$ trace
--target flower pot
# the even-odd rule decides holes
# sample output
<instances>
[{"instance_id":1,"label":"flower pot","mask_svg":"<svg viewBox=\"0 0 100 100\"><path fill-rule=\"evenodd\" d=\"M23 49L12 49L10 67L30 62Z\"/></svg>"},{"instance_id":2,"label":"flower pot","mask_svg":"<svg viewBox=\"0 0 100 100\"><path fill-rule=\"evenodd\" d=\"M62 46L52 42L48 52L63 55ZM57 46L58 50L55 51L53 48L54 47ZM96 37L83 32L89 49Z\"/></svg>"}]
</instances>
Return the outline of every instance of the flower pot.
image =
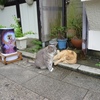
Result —
<instances>
[{"instance_id":1,"label":"flower pot","mask_svg":"<svg viewBox=\"0 0 100 100\"><path fill-rule=\"evenodd\" d=\"M82 39L74 38L72 38L71 41L72 45L77 48L80 49L82 48Z\"/></svg>"},{"instance_id":2,"label":"flower pot","mask_svg":"<svg viewBox=\"0 0 100 100\"><path fill-rule=\"evenodd\" d=\"M28 5L32 5L34 0L25 0Z\"/></svg>"},{"instance_id":3,"label":"flower pot","mask_svg":"<svg viewBox=\"0 0 100 100\"><path fill-rule=\"evenodd\" d=\"M27 43L27 38L26 37L22 37L20 38L16 38L16 45L19 50L21 50L26 49Z\"/></svg>"},{"instance_id":4,"label":"flower pot","mask_svg":"<svg viewBox=\"0 0 100 100\"><path fill-rule=\"evenodd\" d=\"M58 41L58 49L62 50L67 48L67 39L60 39L56 40Z\"/></svg>"}]
</instances>

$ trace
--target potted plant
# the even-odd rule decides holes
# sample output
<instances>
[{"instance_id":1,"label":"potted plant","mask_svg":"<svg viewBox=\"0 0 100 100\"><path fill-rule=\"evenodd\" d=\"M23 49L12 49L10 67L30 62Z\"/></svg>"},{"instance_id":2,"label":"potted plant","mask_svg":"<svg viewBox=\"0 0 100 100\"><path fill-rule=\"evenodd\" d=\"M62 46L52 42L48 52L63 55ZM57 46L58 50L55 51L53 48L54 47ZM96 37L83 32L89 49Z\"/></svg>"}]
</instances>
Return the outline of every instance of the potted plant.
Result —
<instances>
[{"instance_id":1,"label":"potted plant","mask_svg":"<svg viewBox=\"0 0 100 100\"><path fill-rule=\"evenodd\" d=\"M81 8L82 3L79 1L77 1L77 4L75 0L70 0L70 2L68 6L68 13L67 26L67 30L68 28L67 33L67 37L71 39L68 40L70 40L72 45L77 48L81 48L82 46L82 6Z\"/></svg>"},{"instance_id":2,"label":"potted plant","mask_svg":"<svg viewBox=\"0 0 100 100\"><path fill-rule=\"evenodd\" d=\"M7 1L8 0L0 0L0 9L3 10L4 8L4 6Z\"/></svg>"},{"instance_id":3,"label":"potted plant","mask_svg":"<svg viewBox=\"0 0 100 100\"><path fill-rule=\"evenodd\" d=\"M66 32L66 28L62 26L58 27L55 27L51 30L51 34L50 35L55 37L56 38L57 38L58 45L58 49L60 49L61 50L66 48L67 44L67 39L65 37Z\"/></svg>"},{"instance_id":4,"label":"potted plant","mask_svg":"<svg viewBox=\"0 0 100 100\"><path fill-rule=\"evenodd\" d=\"M49 44L52 44L57 45L57 26L52 28L51 27L50 39Z\"/></svg>"},{"instance_id":5,"label":"potted plant","mask_svg":"<svg viewBox=\"0 0 100 100\"><path fill-rule=\"evenodd\" d=\"M27 37L24 36L28 34L32 34L34 33L30 31L25 33L22 32L22 29L17 18L15 16L14 18L15 24L11 24L11 27L14 27L15 34L16 40L16 45L18 49L22 50L26 48L27 44Z\"/></svg>"},{"instance_id":6,"label":"potted plant","mask_svg":"<svg viewBox=\"0 0 100 100\"><path fill-rule=\"evenodd\" d=\"M71 42L73 45L75 47L79 49L82 47L82 15L79 15L75 18L74 18L72 23L73 27L76 31L75 37L74 35L72 39L71 37Z\"/></svg>"}]
</instances>

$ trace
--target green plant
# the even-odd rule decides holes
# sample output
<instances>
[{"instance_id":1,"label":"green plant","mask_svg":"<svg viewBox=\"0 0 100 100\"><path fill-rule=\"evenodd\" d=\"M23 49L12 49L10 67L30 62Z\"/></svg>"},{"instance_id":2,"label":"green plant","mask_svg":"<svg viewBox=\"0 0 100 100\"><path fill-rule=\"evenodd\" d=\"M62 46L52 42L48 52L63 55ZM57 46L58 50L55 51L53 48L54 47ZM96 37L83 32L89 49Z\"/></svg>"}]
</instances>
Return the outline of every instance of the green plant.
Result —
<instances>
[{"instance_id":1,"label":"green plant","mask_svg":"<svg viewBox=\"0 0 100 100\"><path fill-rule=\"evenodd\" d=\"M11 27L14 27L15 35L15 37L23 37L24 36L22 32L22 29L19 23L19 22L15 16L14 17L15 24L11 24Z\"/></svg>"},{"instance_id":2,"label":"green plant","mask_svg":"<svg viewBox=\"0 0 100 100\"><path fill-rule=\"evenodd\" d=\"M35 38L32 42L32 44L35 46L29 50L34 53L35 52L36 52L42 48L42 42L36 39Z\"/></svg>"},{"instance_id":3,"label":"green plant","mask_svg":"<svg viewBox=\"0 0 100 100\"><path fill-rule=\"evenodd\" d=\"M15 37L19 38L20 37L24 37L26 35L31 34L35 34L31 31L29 31L25 33L22 32L22 29L17 18L14 16L14 18L15 24L11 24L11 27L14 27L15 35Z\"/></svg>"},{"instance_id":4,"label":"green plant","mask_svg":"<svg viewBox=\"0 0 100 100\"><path fill-rule=\"evenodd\" d=\"M0 25L0 28L6 28L6 26Z\"/></svg>"},{"instance_id":5,"label":"green plant","mask_svg":"<svg viewBox=\"0 0 100 100\"><path fill-rule=\"evenodd\" d=\"M100 62L99 62L94 65L100 67Z\"/></svg>"},{"instance_id":6,"label":"green plant","mask_svg":"<svg viewBox=\"0 0 100 100\"><path fill-rule=\"evenodd\" d=\"M69 27L76 30L76 37L78 38L82 38L82 15L78 15L78 16L70 20L70 22Z\"/></svg>"},{"instance_id":7,"label":"green plant","mask_svg":"<svg viewBox=\"0 0 100 100\"><path fill-rule=\"evenodd\" d=\"M59 11L57 12L56 13L57 17L53 20L51 21L49 25L50 25L50 39L58 38L57 37L57 28L61 26L61 12Z\"/></svg>"},{"instance_id":8,"label":"green plant","mask_svg":"<svg viewBox=\"0 0 100 100\"><path fill-rule=\"evenodd\" d=\"M4 4L8 1L6 0L0 0L0 5L6 5Z\"/></svg>"},{"instance_id":9,"label":"green plant","mask_svg":"<svg viewBox=\"0 0 100 100\"><path fill-rule=\"evenodd\" d=\"M81 0L70 0L70 3L68 7L68 15L67 19L68 17L67 22L67 29L72 29L76 30L76 35L75 33L76 36L74 37L81 38L82 38L82 6L81 8L82 4L80 1Z\"/></svg>"},{"instance_id":10,"label":"green plant","mask_svg":"<svg viewBox=\"0 0 100 100\"><path fill-rule=\"evenodd\" d=\"M57 27L55 27L51 29L51 31L50 35L51 39L56 38L57 38Z\"/></svg>"},{"instance_id":11,"label":"green plant","mask_svg":"<svg viewBox=\"0 0 100 100\"><path fill-rule=\"evenodd\" d=\"M61 26L59 27L55 27L51 29L50 37L51 35L51 37L55 37L59 39L64 39L65 37L66 31L66 27Z\"/></svg>"}]
</instances>

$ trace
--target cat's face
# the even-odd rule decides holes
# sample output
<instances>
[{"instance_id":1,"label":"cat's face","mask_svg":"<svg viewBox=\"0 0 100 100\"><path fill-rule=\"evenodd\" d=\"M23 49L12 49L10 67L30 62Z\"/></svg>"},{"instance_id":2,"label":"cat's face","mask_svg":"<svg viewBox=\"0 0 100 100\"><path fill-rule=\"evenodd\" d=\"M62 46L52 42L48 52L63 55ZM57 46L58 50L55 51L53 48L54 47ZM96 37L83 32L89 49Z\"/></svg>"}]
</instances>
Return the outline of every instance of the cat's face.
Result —
<instances>
[{"instance_id":1,"label":"cat's face","mask_svg":"<svg viewBox=\"0 0 100 100\"><path fill-rule=\"evenodd\" d=\"M48 52L51 54L56 54L57 50L56 46L54 45L48 45Z\"/></svg>"}]
</instances>

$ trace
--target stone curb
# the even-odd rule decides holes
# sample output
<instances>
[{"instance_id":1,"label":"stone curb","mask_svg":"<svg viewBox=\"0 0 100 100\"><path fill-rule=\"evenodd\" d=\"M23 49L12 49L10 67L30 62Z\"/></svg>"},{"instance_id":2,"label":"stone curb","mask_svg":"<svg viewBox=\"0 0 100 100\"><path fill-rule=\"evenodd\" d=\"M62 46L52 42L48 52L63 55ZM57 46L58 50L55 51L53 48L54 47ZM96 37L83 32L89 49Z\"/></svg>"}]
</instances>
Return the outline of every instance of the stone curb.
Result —
<instances>
[{"instance_id":1,"label":"stone curb","mask_svg":"<svg viewBox=\"0 0 100 100\"><path fill-rule=\"evenodd\" d=\"M62 66L66 68L73 69L71 70L79 71L85 73L87 73L93 75L100 76L100 69L87 66L78 64L66 64L60 63L57 65ZM36 55L36 53L34 54L23 51L19 51L23 53L22 54L23 56L28 58L35 59Z\"/></svg>"},{"instance_id":2,"label":"stone curb","mask_svg":"<svg viewBox=\"0 0 100 100\"><path fill-rule=\"evenodd\" d=\"M31 53L19 50L19 52L21 52L23 56L28 58L35 59L36 57L36 53L33 54Z\"/></svg>"},{"instance_id":3,"label":"stone curb","mask_svg":"<svg viewBox=\"0 0 100 100\"><path fill-rule=\"evenodd\" d=\"M63 66L63 67L71 69L77 71L89 74L91 75L100 76L100 69L96 68L93 68L88 66L77 64L66 64L60 63L57 65L62 66Z\"/></svg>"}]
</instances>

